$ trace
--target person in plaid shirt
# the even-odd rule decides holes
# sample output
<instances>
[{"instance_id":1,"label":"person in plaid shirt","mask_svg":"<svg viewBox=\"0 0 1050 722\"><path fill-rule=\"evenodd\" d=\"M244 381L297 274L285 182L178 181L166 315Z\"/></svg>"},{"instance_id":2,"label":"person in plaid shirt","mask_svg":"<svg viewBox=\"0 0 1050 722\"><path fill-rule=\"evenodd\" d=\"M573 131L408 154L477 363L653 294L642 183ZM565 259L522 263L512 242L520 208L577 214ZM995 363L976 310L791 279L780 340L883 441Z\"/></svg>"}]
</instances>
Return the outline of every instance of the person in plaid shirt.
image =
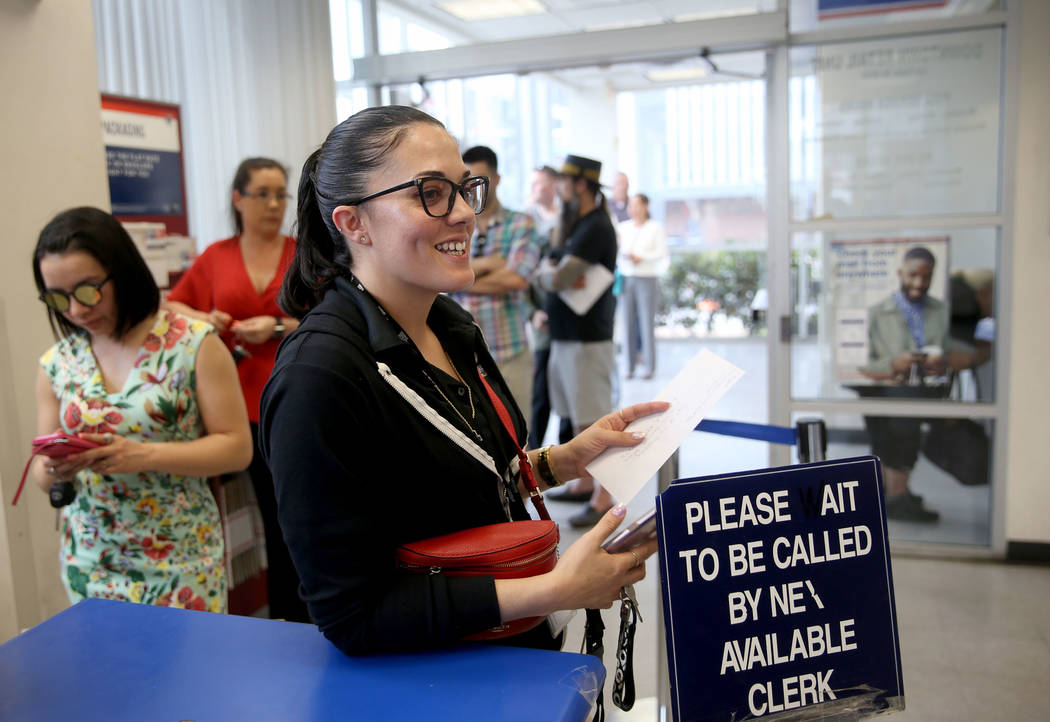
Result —
<instances>
[{"instance_id":1,"label":"person in plaid shirt","mask_svg":"<svg viewBox=\"0 0 1050 722\"><path fill-rule=\"evenodd\" d=\"M471 175L487 176L490 180L488 199L485 209L477 218L476 230L470 245L475 281L469 290L448 294L474 316L505 380L519 406L528 417L531 401L532 374L532 355L527 347L525 329L532 309L527 292L528 279L539 264L541 244L533 219L529 215L507 209L499 202L497 193L499 178L496 153L486 146L474 146L462 155Z\"/></svg>"}]
</instances>

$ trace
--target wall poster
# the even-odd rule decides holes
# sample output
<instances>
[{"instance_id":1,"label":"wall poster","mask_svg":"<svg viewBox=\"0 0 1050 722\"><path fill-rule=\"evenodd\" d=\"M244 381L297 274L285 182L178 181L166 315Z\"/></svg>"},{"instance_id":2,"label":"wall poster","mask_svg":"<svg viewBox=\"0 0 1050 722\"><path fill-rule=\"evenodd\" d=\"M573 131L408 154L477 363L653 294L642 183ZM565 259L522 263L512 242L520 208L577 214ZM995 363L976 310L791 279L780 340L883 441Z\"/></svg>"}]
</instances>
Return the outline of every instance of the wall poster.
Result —
<instances>
[{"instance_id":1,"label":"wall poster","mask_svg":"<svg viewBox=\"0 0 1050 722\"><path fill-rule=\"evenodd\" d=\"M888 298L901 284L898 272L908 251L914 248L926 248L935 259L932 279L928 296L945 301L948 284L948 236L898 237L831 241L827 249L828 267L828 317L832 324L834 378L840 383L864 383L867 378L860 370L868 361L868 313L870 308Z\"/></svg>"},{"instance_id":2,"label":"wall poster","mask_svg":"<svg viewBox=\"0 0 1050 722\"><path fill-rule=\"evenodd\" d=\"M101 95L101 124L106 150L112 211L120 221L164 223L168 233L188 235L188 227L182 150L180 110L177 105L109 95Z\"/></svg>"}]
</instances>

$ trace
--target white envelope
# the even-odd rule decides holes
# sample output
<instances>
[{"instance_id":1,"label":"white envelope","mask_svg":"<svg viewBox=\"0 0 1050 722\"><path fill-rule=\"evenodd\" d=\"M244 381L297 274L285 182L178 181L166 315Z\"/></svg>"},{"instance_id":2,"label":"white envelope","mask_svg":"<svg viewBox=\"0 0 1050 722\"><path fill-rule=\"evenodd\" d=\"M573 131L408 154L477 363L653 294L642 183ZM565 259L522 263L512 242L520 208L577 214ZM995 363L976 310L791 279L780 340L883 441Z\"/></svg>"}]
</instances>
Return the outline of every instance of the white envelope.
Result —
<instances>
[{"instance_id":1,"label":"white envelope","mask_svg":"<svg viewBox=\"0 0 1050 722\"><path fill-rule=\"evenodd\" d=\"M647 438L635 447L618 447L606 449L587 466L588 472L620 502L626 504L638 493L695 428L704 416L743 375L744 371L713 353L705 349L694 356L666 387L654 397L653 401L669 401L670 407L667 411L642 418L629 425L627 431L644 431Z\"/></svg>"}]
</instances>

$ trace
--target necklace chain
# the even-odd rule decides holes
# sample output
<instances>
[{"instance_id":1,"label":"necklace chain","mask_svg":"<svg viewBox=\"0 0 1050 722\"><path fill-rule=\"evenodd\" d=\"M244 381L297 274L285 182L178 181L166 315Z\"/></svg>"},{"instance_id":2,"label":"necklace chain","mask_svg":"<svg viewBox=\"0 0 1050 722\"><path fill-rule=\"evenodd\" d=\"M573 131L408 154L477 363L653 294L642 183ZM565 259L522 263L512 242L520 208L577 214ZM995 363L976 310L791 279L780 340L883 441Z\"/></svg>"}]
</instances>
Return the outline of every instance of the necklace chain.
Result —
<instances>
[{"instance_id":1,"label":"necklace chain","mask_svg":"<svg viewBox=\"0 0 1050 722\"><path fill-rule=\"evenodd\" d=\"M483 439L480 434L442 390L439 384L433 379L429 373L424 372L425 374L439 394L472 432L479 442ZM471 420L476 419L476 412L469 383L468 385L459 373L446 350L442 347L444 353L447 360L452 368L457 380L466 387L469 402L471 410Z\"/></svg>"},{"instance_id":2,"label":"necklace chain","mask_svg":"<svg viewBox=\"0 0 1050 722\"><path fill-rule=\"evenodd\" d=\"M471 389L459 372L446 350L442 347L443 352L448 362L453 370L453 372L458 381L466 387L471 413L471 419L476 420L476 414L475 407L473 402Z\"/></svg>"}]
</instances>

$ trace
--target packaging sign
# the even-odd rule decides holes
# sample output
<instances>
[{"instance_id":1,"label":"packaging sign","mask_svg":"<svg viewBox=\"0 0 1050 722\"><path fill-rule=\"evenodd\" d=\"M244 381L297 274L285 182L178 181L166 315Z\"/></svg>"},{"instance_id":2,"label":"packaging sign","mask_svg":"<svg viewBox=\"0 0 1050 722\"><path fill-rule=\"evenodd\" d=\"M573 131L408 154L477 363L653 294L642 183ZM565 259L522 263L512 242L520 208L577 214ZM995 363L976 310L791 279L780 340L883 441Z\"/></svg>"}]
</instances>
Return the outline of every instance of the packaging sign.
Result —
<instances>
[{"instance_id":1,"label":"packaging sign","mask_svg":"<svg viewBox=\"0 0 1050 722\"><path fill-rule=\"evenodd\" d=\"M784 714L794 720L817 719L848 711L856 718L905 707L879 461L870 456L677 481L658 497L661 570L672 706L675 721L729 721Z\"/></svg>"},{"instance_id":2,"label":"packaging sign","mask_svg":"<svg viewBox=\"0 0 1050 722\"><path fill-rule=\"evenodd\" d=\"M122 221L164 223L168 232L184 234L188 233L181 146L179 106L103 95L101 115L103 136L106 149L112 211Z\"/></svg>"}]
</instances>

